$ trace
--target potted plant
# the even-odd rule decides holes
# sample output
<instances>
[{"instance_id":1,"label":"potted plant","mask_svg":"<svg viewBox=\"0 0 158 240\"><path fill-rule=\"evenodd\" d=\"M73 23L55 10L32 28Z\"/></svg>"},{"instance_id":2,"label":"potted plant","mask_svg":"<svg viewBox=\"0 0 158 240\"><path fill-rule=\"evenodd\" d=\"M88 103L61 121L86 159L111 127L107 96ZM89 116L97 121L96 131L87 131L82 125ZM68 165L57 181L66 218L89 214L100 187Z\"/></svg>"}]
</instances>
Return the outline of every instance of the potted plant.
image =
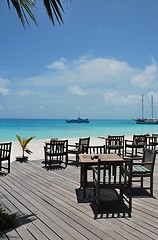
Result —
<instances>
[{"instance_id":1,"label":"potted plant","mask_svg":"<svg viewBox=\"0 0 158 240\"><path fill-rule=\"evenodd\" d=\"M3 208L1 204L0 205L0 230L4 230L13 226L14 224L15 219L15 215L6 213L5 209Z\"/></svg>"},{"instance_id":2,"label":"potted plant","mask_svg":"<svg viewBox=\"0 0 158 240\"><path fill-rule=\"evenodd\" d=\"M20 156L16 157L16 160L23 161L24 161L28 160L28 156L25 156L25 152L29 154L30 154L33 152L27 148L28 143L36 136L32 136L28 138L23 138L23 139L18 135L16 135L17 138L19 142L22 149L22 156Z\"/></svg>"}]
</instances>

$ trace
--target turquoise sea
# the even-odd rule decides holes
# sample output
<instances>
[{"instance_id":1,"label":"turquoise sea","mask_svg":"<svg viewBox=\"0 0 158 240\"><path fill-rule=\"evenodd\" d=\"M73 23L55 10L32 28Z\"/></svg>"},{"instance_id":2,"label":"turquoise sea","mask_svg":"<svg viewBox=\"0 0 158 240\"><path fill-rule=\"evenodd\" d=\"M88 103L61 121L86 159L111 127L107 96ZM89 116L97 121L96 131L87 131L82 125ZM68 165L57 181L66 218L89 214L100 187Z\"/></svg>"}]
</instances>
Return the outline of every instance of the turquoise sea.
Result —
<instances>
[{"instance_id":1,"label":"turquoise sea","mask_svg":"<svg viewBox=\"0 0 158 240\"><path fill-rule=\"evenodd\" d=\"M31 136L36 135L36 140L43 139L47 139L55 137L62 138L72 138L85 137L87 136L94 137L112 135L124 135L129 136L135 134L158 133L158 125L143 125L137 124L132 120L128 120L96 119L90 119L90 123L68 123L63 119L0 119L0 141L17 141L16 134L20 135L22 138Z\"/></svg>"}]
</instances>

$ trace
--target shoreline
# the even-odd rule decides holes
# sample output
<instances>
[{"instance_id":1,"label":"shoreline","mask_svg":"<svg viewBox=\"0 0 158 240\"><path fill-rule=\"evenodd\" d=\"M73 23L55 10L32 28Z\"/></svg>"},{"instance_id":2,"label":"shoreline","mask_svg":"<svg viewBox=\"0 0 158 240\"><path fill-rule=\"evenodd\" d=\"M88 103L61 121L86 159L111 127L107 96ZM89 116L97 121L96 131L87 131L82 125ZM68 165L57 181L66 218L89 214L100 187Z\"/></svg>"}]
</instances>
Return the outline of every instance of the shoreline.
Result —
<instances>
[{"instance_id":1,"label":"shoreline","mask_svg":"<svg viewBox=\"0 0 158 240\"><path fill-rule=\"evenodd\" d=\"M39 140L34 140L28 144L28 148L32 151L32 154L30 155L26 153L26 156L28 156L28 161L33 160L44 160L44 144L45 142L51 140L49 139L41 139ZM16 156L20 156L22 152L22 151L21 147L18 141L12 141L11 161L11 162L15 161ZM105 144L105 140L101 138L97 137L90 137L90 145L103 145ZM68 138L68 143L71 144L76 144L74 143L78 142L79 138ZM132 139L132 136L125 136L125 139Z\"/></svg>"}]
</instances>

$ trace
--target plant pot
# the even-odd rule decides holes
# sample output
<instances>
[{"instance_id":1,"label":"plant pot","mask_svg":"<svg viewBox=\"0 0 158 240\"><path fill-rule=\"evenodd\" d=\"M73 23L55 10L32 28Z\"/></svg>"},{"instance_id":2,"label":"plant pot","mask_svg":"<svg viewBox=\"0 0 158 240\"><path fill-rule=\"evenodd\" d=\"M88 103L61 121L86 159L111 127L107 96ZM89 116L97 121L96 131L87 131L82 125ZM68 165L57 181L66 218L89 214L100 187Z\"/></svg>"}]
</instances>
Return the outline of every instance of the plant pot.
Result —
<instances>
[{"instance_id":1,"label":"plant pot","mask_svg":"<svg viewBox=\"0 0 158 240\"><path fill-rule=\"evenodd\" d=\"M23 162L28 161L28 156L23 156L25 157L21 156L17 156L16 158L16 162L17 161Z\"/></svg>"}]
</instances>

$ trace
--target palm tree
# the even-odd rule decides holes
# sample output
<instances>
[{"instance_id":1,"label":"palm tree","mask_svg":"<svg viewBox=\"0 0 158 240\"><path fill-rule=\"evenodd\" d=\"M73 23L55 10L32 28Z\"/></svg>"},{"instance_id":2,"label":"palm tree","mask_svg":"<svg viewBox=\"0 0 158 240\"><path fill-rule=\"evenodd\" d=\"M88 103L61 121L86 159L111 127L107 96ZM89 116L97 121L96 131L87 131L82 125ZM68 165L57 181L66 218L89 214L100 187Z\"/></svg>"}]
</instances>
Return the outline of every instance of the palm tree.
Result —
<instances>
[{"instance_id":1,"label":"palm tree","mask_svg":"<svg viewBox=\"0 0 158 240\"><path fill-rule=\"evenodd\" d=\"M32 136L28 138L23 138L23 139L18 135L16 135L17 138L19 142L22 149L22 156L19 158L24 160L26 158L24 154L26 151L29 155L30 154L33 152L27 148L28 144L35 136Z\"/></svg>"},{"instance_id":2,"label":"palm tree","mask_svg":"<svg viewBox=\"0 0 158 240\"><path fill-rule=\"evenodd\" d=\"M26 24L29 26L28 16L32 19L35 24L37 25L37 22L35 17L33 13L33 11L36 7L36 0L7 0L8 6L10 9L12 4L16 11L21 22L24 28ZM46 10L47 14L53 25L55 24L54 19L55 17L59 24L63 23L63 19L61 13L62 12L64 12L64 10L60 0L43 0L43 3ZM66 0L64 0L65 3ZM38 0L40 1L42 0Z\"/></svg>"}]
</instances>

